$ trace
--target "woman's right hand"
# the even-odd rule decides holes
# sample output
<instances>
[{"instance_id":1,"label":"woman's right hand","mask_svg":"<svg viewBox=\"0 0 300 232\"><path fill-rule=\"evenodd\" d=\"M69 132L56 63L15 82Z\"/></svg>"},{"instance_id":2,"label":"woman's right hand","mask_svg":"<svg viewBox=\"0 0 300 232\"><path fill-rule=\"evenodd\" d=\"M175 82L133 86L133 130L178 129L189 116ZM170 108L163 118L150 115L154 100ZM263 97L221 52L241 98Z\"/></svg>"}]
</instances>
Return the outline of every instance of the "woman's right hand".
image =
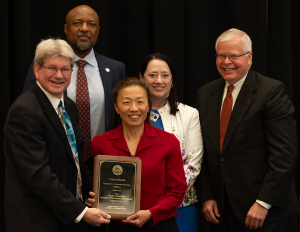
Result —
<instances>
[{"instance_id":1,"label":"woman's right hand","mask_svg":"<svg viewBox=\"0 0 300 232\"><path fill-rule=\"evenodd\" d=\"M95 198L95 193L90 191L89 194L92 198L88 198L87 202L87 206L91 208L95 202L94 196Z\"/></svg>"}]
</instances>

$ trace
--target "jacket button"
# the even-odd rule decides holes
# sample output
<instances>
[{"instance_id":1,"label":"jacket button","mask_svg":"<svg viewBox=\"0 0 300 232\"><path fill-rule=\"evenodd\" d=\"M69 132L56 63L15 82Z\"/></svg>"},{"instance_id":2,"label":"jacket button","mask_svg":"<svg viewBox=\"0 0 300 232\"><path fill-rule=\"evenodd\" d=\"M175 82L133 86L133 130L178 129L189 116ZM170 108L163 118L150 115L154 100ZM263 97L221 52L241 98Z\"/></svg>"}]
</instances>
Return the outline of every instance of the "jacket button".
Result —
<instances>
[{"instance_id":1,"label":"jacket button","mask_svg":"<svg viewBox=\"0 0 300 232\"><path fill-rule=\"evenodd\" d=\"M223 158L221 158L221 162L222 162L226 159Z\"/></svg>"},{"instance_id":2,"label":"jacket button","mask_svg":"<svg viewBox=\"0 0 300 232\"><path fill-rule=\"evenodd\" d=\"M223 183L223 179L221 179L222 184Z\"/></svg>"}]
</instances>

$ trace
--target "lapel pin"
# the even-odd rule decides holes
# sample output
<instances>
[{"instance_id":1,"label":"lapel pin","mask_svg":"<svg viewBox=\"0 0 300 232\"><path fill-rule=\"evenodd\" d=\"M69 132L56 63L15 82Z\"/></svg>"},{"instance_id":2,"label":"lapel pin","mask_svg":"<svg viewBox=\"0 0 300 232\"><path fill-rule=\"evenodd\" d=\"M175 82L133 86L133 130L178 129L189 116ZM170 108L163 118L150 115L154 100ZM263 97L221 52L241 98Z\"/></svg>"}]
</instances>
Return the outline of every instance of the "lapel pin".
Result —
<instances>
[{"instance_id":1,"label":"lapel pin","mask_svg":"<svg viewBox=\"0 0 300 232\"><path fill-rule=\"evenodd\" d=\"M110 72L110 69L109 68L105 68L106 72Z\"/></svg>"}]
</instances>

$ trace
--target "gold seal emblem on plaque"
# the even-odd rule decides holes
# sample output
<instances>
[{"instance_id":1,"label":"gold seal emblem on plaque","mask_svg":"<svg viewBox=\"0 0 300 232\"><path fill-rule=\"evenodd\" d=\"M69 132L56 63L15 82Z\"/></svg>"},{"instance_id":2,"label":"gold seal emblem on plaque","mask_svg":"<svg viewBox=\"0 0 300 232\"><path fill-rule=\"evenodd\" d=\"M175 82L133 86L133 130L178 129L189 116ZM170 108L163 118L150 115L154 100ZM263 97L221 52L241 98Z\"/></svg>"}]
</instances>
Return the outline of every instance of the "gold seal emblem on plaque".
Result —
<instances>
[{"instance_id":1,"label":"gold seal emblem on plaque","mask_svg":"<svg viewBox=\"0 0 300 232\"><path fill-rule=\"evenodd\" d=\"M112 172L116 175L121 175L123 173L123 169L120 165L116 165L112 168Z\"/></svg>"}]
</instances>

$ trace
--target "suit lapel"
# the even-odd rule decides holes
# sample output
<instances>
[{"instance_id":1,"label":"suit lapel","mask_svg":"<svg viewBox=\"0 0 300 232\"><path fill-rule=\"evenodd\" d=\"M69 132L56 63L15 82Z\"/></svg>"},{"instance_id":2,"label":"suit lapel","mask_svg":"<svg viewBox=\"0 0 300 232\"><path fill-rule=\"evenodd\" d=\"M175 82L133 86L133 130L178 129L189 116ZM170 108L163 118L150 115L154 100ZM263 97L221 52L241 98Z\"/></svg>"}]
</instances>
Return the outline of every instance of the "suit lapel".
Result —
<instances>
[{"instance_id":1,"label":"suit lapel","mask_svg":"<svg viewBox=\"0 0 300 232\"><path fill-rule=\"evenodd\" d=\"M111 68L105 58L99 54L95 52L95 55L100 73L101 78L104 89L105 99L105 125L106 131L108 131L111 114L112 98L113 94L112 89L112 75Z\"/></svg>"},{"instance_id":2,"label":"suit lapel","mask_svg":"<svg viewBox=\"0 0 300 232\"><path fill-rule=\"evenodd\" d=\"M33 92L36 94L39 101L44 110L44 112L49 121L53 126L56 130L63 141L67 151L70 157L73 159L73 157L71 149L63 126L58 116L51 103L47 97L37 84L35 83L33 87L32 88Z\"/></svg>"},{"instance_id":3,"label":"suit lapel","mask_svg":"<svg viewBox=\"0 0 300 232\"><path fill-rule=\"evenodd\" d=\"M122 124L115 129L111 131L111 135L109 136L109 140L112 145L112 146L116 148L124 151L130 155L131 154L129 150L125 139L122 133Z\"/></svg>"},{"instance_id":4,"label":"suit lapel","mask_svg":"<svg viewBox=\"0 0 300 232\"><path fill-rule=\"evenodd\" d=\"M225 82L222 78L216 87L215 91L213 93L212 91L212 96L209 103L208 113L209 119L209 127L213 145L217 150L216 154L220 154L219 132L220 114L221 105L222 101L223 93Z\"/></svg>"},{"instance_id":5,"label":"suit lapel","mask_svg":"<svg viewBox=\"0 0 300 232\"><path fill-rule=\"evenodd\" d=\"M144 123L144 132L140 140L137 148L136 153L137 154L141 151L145 149L154 145L150 138L153 137L158 137L158 135L153 128L146 123Z\"/></svg>"},{"instance_id":6,"label":"suit lapel","mask_svg":"<svg viewBox=\"0 0 300 232\"><path fill-rule=\"evenodd\" d=\"M257 85L255 77L255 73L251 70L249 70L249 72L243 85L239 93L234 106L230 119L226 133L224 140L222 152L222 156L223 155L238 126L241 120L242 120L252 103L255 98L254 92L256 91L257 87Z\"/></svg>"}]
</instances>

